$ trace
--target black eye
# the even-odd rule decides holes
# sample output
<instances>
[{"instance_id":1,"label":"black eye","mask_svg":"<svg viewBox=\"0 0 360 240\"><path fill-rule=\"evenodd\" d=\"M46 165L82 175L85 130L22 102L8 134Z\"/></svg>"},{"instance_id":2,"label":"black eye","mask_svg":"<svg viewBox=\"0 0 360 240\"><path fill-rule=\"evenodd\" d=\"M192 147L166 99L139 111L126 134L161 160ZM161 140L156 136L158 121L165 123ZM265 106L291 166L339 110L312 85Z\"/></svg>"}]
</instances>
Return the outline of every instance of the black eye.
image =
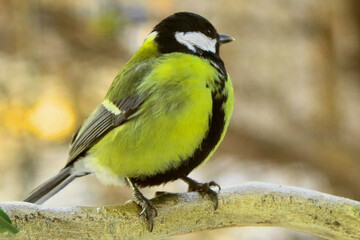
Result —
<instances>
[{"instance_id":1,"label":"black eye","mask_svg":"<svg viewBox=\"0 0 360 240\"><path fill-rule=\"evenodd\" d=\"M208 35L212 35L210 34L212 33L210 29L208 30L207 31Z\"/></svg>"}]
</instances>

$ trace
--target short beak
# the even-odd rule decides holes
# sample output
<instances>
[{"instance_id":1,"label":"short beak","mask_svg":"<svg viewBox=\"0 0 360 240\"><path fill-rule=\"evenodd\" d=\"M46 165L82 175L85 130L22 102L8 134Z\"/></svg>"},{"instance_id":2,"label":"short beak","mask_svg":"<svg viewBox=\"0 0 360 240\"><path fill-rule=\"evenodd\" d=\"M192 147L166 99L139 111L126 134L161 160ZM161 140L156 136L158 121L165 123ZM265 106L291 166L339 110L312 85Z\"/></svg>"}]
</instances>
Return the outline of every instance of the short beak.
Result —
<instances>
[{"instance_id":1,"label":"short beak","mask_svg":"<svg viewBox=\"0 0 360 240\"><path fill-rule=\"evenodd\" d=\"M231 42L235 40L234 38L228 35L223 34L219 34L219 40L220 44L223 44Z\"/></svg>"}]
</instances>

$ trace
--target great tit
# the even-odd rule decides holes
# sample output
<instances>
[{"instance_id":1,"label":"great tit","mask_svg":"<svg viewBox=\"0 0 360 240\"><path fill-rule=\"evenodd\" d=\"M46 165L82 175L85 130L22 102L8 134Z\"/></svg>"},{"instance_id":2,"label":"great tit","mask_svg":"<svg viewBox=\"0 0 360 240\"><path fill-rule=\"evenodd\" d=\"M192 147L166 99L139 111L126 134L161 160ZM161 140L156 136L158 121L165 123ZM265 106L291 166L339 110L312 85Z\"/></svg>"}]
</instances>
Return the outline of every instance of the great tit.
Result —
<instances>
[{"instance_id":1,"label":"great tit","mask_svg":"<svg viewBox=\"0 0 360 240\"><path fill-rule=\"evenodd\" d=\"M142 209L141 214L146 218L148 230L153 231L153 219L157 214L156 209L146 197L137 188L163 184L180 178L189 185L189 191L196 191L209 196L214 202L215 210L218 204L217 192L211 189L212 185L221 188L214 182L200 183L187 176L192 170L210 158L222 140L228 127L233 108L233 87L222 60L219 55L219 45L233 41L232 37L218 33L212 24L202 16L188 12L178 12L166 18L156 25L139 49L114 79L104 99L84 122L72 139L67 164L58 174L35 189L24 201L41 204L59 191L76 178L94 173L102 183L119 185L125 181L132 190L134 202Z\"/></svg>"}]
</instances>

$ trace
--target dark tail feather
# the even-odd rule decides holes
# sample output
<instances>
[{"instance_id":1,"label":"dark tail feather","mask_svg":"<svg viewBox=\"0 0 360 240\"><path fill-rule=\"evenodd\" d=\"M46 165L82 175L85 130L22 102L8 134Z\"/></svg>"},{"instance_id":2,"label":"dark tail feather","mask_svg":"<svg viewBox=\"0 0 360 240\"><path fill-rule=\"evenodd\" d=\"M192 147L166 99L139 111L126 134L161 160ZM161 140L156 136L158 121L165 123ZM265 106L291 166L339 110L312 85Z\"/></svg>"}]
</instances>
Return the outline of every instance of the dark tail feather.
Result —
<instances>
[{"instance_id":1,"label":"dark tail feather","mask_svg":"<svg viewBox=\"0 0 360 240\"><path fill-rule=\"evenodd\" d=\"M76 175L71 175L71 168L70 166L63 169L55 176L45 182L33 190L30 194L23 202L27 202L41 204L54 195L62 189L77 177Z\"/></svg>"}]
</instances>

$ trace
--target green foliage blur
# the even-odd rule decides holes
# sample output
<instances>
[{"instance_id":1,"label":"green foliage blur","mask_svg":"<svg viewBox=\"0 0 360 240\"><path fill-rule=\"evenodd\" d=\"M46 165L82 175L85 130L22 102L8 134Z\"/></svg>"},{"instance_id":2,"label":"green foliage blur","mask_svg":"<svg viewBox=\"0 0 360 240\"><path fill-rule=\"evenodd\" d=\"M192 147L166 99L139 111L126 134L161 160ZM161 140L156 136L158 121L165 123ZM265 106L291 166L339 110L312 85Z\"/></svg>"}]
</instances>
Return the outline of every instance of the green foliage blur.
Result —
<instances>
[{"instance_id":1,"label":"green foliage blur","mask_svg":"<svg viewBox=\"0 0 360 240\"><path fill-rule=\"evenodd\" d=\"M18 231L15 226L13 226L10 219L6 213L0 208L0 234L5 232L7 231L13 234L16 234Z\"/></svg>"}]
</instances>

